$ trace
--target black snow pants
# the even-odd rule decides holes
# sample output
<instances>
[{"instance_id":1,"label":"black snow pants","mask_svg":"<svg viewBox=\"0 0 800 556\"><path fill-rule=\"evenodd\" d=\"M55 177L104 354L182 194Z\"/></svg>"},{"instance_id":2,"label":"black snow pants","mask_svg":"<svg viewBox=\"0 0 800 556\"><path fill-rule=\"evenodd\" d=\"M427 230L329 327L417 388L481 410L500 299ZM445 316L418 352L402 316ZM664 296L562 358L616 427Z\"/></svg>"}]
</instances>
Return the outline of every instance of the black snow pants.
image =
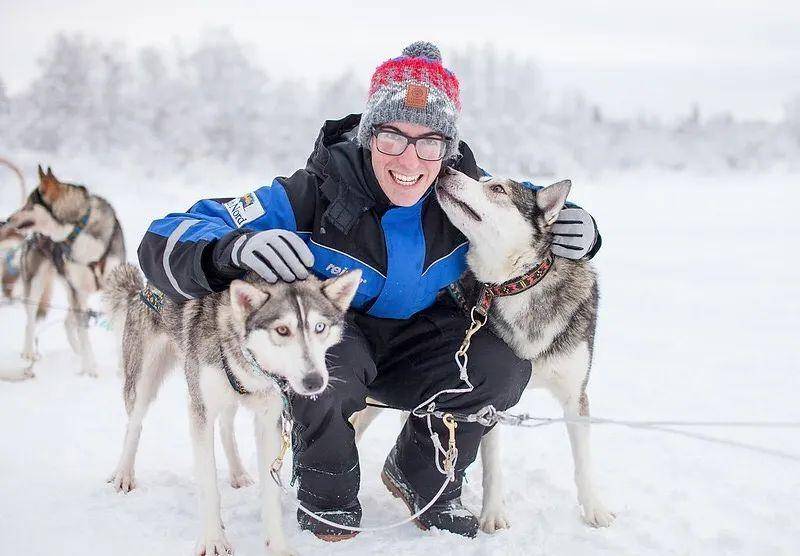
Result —
<instances>
[{"instance_id":1,"label":"black snow pants","mask_svg":"<svg viewBox=\"0 0 800 556\"><path fill-rule=\"evenodd\" d=\"M295 478L299 481L298 495L301 502L325 510L356 506L360 480L359 462L350 415L366 407L367 396L395 408L410 410L440 390L463 387L454 358L470 321L448 300L441 300L406 320L381 319L352 311L348 313L343 341L328 351L328 365L331 377L330 386L315 399L293 397ZM473 337L469 351L468 373L474 389L471 393L439 396L436 408L463 413L473 413L489 404L500 410L508 409L518 402L530 378L530 363L516 357L504 342L484 328ZM433 457L434 451L425 419L409 416L396 442L400 470L423 499L430 500L441 487L444 477L437 469ZM489 429L477 423L459 423L457 430L457 480L446 487L441 501L460 497L464 470L475 460L481 438ZM448 433L440 418L432 418L433 427L446 447Z\"/></svg>"}]
</instances>

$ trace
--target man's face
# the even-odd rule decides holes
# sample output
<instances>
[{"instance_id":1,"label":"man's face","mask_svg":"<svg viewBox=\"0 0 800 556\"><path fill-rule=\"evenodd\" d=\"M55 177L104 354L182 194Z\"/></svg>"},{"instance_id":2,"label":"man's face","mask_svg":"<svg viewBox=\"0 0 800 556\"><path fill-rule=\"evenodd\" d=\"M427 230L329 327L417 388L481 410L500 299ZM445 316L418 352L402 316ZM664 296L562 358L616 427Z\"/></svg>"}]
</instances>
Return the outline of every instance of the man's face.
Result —
<instances>
[{"instance_id":1,"label":"man's face","mask_svg":"<svg viewBox=\"0 0 800 556\"><path fill-rule=\"evenodd\" d=\"M438 175L442 165L442 160L433 161L423 160L418 157L416 148L410 143L402 154L395 156L384 154L376 147L376 138L372 136L370 146L373 170L381 188L393 204L399 206L412 206L423 196ZM440 134L435 134L431 128L417 124L402 122L390 122L379 127L391 131L395 131L413 138L422 136L443 139Z\"/></svg>"}]
</instances>

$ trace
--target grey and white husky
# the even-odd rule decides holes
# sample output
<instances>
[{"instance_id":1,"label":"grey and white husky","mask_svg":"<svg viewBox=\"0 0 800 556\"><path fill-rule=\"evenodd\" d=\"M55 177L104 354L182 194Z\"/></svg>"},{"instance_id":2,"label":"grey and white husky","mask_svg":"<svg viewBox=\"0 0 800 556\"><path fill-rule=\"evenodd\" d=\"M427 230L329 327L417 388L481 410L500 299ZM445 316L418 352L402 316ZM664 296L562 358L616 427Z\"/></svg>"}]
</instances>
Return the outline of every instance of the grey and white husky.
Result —
<instances>
[{"instance_id":1,"label":"grey and white husky","mask_svg":"<svg viewBox=\"0 0 800 556\"><path fill-rule=\"evenodd\" d=\"M182 364L189 389L189 407L196 479L198 483L202 532L195 554L210 556L232 552L221 519L214 450L214 423L219 416L222 442L229 464L231 486L238 488L252 483L241 461L233 431L234 416L240 403L253 411L262 497L262 523L265 545L275 554L291 554L281 526L279 489L270 478L269 467L281 449L280 422L283 396L276 381L285 382L292 391L305 397L320 394L329 383L325 352L341 339L345 313L358 287L361 273L357 270L322 282L313 277L290 284L282 282L272 285L252 277L233 281L228 290L178 304L162 297L147 296L139 270L125 263L109 276L104 298L115 329L120 331L122 372L124 377L123 397L129 418L121 459L109 482L124 492L134 489L134 464L143 418L168 370Z\"/></svg>"},{"instance_id":2,"label":"grey and white husky","mask_svg":"<svg viewBox=\"0 0 800 556\"><path fill-rule=\"evenodd\" d=\"M49 167L45 173L40 166L38 170L40 183L31 193L22 207L11 215L0 230L0 238L28 236L21 246L15 263L19 268L27 319L22 357L32 363L39 358L35 344L35 322L46 313L53 284L59 280L67 289L69 307L65 323L68 339L72 348L81 358L81 374L97 377L96 364L87 329L89 296L100 289L109 271L126 259L122 229L112 206L103 198L89 193L85 186L60 182Z\"/></svg>"},{"instance_id":3,"label":"grey and white husky","mask_svg":"<svg viewBox=\"0 0 800 556\"><path fill-rule=\"evenodd\" d=\"M519 356L532 361L533 372L529 388L547 388L562 405L565 418L589 417L589 404L586 390L591 365L598 304L598 291L596 274L589 262L555 257L548 273L534 287L513 295L494 298L488 316L490 326ZM439 203L450 219L467 237L470 243L467 259L469 270L462 280L467 300L475 301L481 284L500 284L524 275L548 257L552 238L550 230L564 204L571 186L570 181L563 181L537 191L511 180L494 178L478 182L451 168L438 181L436 192ZM611 524L615 517L601 502L594 487L590 462L590 424L570 422L567 426L574 461L575 481L584 521L593 526L603 527ZM484 492L481 525L485 532L508 527L502 492L500 430L496 427L483 438L481 445Z\"/></svg>"}]
</instances>

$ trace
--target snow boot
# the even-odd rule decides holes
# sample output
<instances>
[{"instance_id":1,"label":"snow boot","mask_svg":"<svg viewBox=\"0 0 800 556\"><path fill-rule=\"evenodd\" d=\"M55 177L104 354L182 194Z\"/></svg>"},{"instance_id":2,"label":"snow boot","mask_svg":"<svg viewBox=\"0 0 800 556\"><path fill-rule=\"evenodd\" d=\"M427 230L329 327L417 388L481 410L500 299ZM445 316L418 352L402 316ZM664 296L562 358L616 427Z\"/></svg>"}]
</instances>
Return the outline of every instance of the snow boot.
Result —
<instances>
[{"instance_id":1,"label":"snow boot","mask_svg":"<svg viewBox=\"0 0 800 556\"><path fill-rule=\"evenodd\" d=\"M353 538L359 533L337 528L321 522L298 509L297 514L298 523L301 529L310 531L317 537L328 542L336 542ZM354 505L348 508L330 509L322 509L316 508L307 504L302 504L308 509L321 517L333 522L348 526L355 527L360 526L362 511L360 504L357 500Z\"/></svg>"},{"instance_id":2,"label":"snow boot","mask_svg":"<svg viewBox=\"0 0 800 556\"><path fill-rule=\"evenodd\" d=\"M459 498L447 501L439 501L413 521L420 529L427 530L433 527L468 537L475 537L479 528L478 518L464 506ZM423 499L413 491L411 486L400 470L396 461L398 448L394 447L386 459L381 475L383 483L394 496L401 499L405 503L412 515L430 502Z\"/></svg>"}]
</instances>

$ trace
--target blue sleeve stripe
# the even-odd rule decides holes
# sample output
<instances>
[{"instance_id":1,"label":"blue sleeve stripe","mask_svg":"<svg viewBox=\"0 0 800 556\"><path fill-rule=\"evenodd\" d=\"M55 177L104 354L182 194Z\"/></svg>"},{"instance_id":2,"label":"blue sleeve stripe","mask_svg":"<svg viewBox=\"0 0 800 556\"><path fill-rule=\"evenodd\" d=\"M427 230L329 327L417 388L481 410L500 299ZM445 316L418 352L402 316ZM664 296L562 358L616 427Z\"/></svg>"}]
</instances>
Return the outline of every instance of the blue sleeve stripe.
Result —
<instances>
[{"instance_id":1,"label":"blue sleeve stripe","mask_svg":"<svg viewBox=\"0 0 800 556\"><path fill-rule=\"evenodd\" d=\"M225 205L217 201L207 199L198 202L186 213L172 213L152 223L148 231L163 237L169 237L182 222L188 219L199 221L180 236L179 242L209 241L216 239L237 228L234 221ZM254 193L264 209L264 214L250 222L245 222L242 227L254 231L277 229L296 230L296 221L291 204L283 186L277 179L269 185L260 187Z\"/></svg>"},{"instance_id":2,"label":"blue sleeve stripe","mask_svg":"<svg viewBox=\"0 0 800 556\"><path fill-rule=\"evenodd\" d=\"M308 242L319 248L337 253L359 264L370 269L385 279L387 277L382 273L370 265L348 254L333 248L329 246L322 245L314 241L309 236Z\"/></svg>"},{"instance_id":3,"label":"blue sleeve stripe","mask_svg":"<svg viewBox=\"0 0 800 556\"><path fill-rule=\"evenodd\" d=\"M259 201L265 209L265 213L261 216L251 222L245 223L242 227L256 231L272 229L283 229L296 232L297 228L294 212L284 187L276 178L270 185L260 187L255 193Z\"/></svg>"},{"instance_id":4,"label":"blue sleeve stripe","mask_svg":"<svg viewBox=\"0 0 800 556\"><path fill-rule=\"evenodd\" d=\"M234 222L224 205L217 201L208 199L204 199L196 203L187 212L196 217L200 215L214 217L221 220L230 228L234 228L236 227Z\"/></svg>"}]
</instances>

